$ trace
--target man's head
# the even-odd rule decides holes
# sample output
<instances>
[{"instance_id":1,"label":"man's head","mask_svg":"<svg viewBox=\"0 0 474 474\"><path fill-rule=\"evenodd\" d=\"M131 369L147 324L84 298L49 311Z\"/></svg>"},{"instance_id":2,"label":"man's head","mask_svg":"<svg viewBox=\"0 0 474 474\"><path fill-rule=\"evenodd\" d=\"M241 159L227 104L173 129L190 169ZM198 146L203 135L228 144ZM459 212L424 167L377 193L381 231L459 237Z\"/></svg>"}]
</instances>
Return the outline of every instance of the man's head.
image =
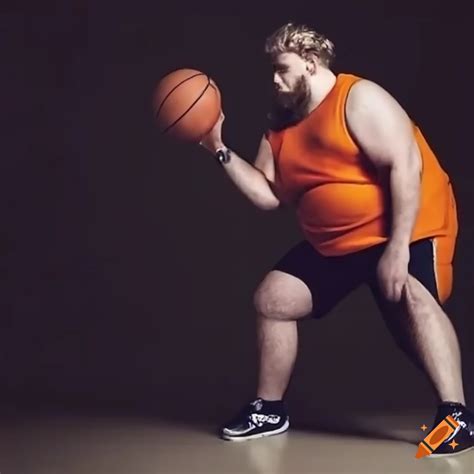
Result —
<instances>
[{"instance_id":1,"label":"man's head","mask_svg":"<svg viewBox=\"0 0 474 474\"><path fill-rule=\"evenodd\" d=\"M273 68L274 100L272 116L276 121L286 125L296 122L304 116L311 97L310 86L312 80L322 68L329 69L335 57L334 44L324 36L304 25L296 25L292 23L288 23L277 30L267 38L265 45L265 53L269 55Z\"/></svg>"}]
</instances>

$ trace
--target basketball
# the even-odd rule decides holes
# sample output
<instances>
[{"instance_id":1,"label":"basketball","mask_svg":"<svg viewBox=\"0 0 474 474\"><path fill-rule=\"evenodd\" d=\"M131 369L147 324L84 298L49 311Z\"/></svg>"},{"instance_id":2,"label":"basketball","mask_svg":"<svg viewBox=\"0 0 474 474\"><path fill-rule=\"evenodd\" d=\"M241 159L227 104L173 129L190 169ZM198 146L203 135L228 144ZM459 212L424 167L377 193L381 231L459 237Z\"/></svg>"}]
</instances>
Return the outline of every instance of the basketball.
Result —
<instances>
[{"instance_id":1,"label":"basketball","mask_svg":"<svg viewBox=\"0 0 474 474\"><path fill-rule=\"evenodd\" d=\"M152 102L154 117L161 132L179 140L197 142L211 130L219 118L221 109L221 97L219 89L213 80L206 74L200 71L192 69L179 69L168 74L159 81L154 90Z\"/></svg>"}]
</instances>

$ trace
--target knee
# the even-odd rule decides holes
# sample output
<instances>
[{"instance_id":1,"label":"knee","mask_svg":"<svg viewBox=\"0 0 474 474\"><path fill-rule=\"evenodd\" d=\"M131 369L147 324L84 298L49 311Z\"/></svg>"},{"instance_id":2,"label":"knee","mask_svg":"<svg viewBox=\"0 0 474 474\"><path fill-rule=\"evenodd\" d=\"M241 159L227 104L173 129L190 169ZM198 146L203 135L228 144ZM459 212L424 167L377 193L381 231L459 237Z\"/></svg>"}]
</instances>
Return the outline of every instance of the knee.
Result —
<instances>
[{"instance_id":1,"label":"knee","mask_svg":"<svg viewBox=\"0 0 474 474\"><path fill-rule=\"evenodd\" d=\"M280 271L271 271L262 281L254 293L253 303L258 315L268 318L278 320L296 320L310 315L313 308L312 295L306 283L294 276Z\"/></svg>"},{"instance_id":2,"label":"knee","mask_svg":"<svg viewBox=\"0 0 474 474\"><path fill-rule=\"evenodd\" d=\"M297 319L305 315L308 312L300 310L296 301L286 295L267 287L259 287L254 294L253 302L257 315L276 320L292 320Z\"/></svg>"},{"instance_id":3,"label":"knee","mask_svg":"<svg viewBox=\"0 0 474 474\"><path fill-rule=\"evenodd\" d=\"M289 308L279 299L274 295L273 296L270 292L259 289L255 292L253 301L255 309L258 315L271 319L284 320L291 319L290 314Z\"/></svg>"}]
</instances>

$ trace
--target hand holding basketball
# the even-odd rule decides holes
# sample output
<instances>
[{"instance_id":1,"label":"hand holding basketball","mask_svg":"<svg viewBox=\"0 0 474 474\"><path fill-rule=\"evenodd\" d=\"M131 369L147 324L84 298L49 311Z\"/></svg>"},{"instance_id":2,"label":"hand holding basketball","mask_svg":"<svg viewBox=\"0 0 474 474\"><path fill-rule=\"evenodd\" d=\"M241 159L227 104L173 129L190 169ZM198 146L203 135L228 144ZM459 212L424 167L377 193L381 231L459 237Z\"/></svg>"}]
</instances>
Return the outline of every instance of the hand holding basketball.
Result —
<instances>
[{"instance_id":1,"label":"hand holding basketball","mask_svg":"<svg viewBox=\"0 0 474 474\"><path fill-rule=\"evenodd\" d=\"M225 118L224 114L221 109L220 115L216 123L210 131L203 138L199 143L202 146L208 150L212 153L216 152L218 148L223 146L222 135L222 125Z\"/></svg>"}]
</instances>

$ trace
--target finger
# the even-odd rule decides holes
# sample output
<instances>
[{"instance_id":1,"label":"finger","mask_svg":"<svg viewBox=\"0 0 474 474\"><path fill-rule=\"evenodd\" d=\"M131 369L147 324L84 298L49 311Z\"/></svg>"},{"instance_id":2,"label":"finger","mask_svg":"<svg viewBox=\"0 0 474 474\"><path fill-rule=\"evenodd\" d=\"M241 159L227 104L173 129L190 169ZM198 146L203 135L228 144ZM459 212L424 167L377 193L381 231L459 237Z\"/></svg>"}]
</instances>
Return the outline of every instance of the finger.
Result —
<instances>
[{"instance_id":1,"label":"finger","mask_svg":"<svg viewBox=\"0 0 474 474\"><path fill-rule=\"evenodd\" d=\"M390 281L386 281L383 286L383 291L385 298L389 301L393 301L393 292L392 285Z\"/></svg>"},{"instance_id":2,"label":"finger","mask_svg":"<svg viewBox=\"0 0 474 474\"><path fill-rule=\"evenodd\" d=\"M395 285L396 284L392 284L390 288L390 301L395 302L397 301L397 289Z\"/></svg>"},{"instance_id":3,"label":"finger","mask_svg":"<svg viewBox=\"0 0 474 474\"><path fill-rule=\"evenodd\" d=\"M399 285L396 280L392 280L390 283L389 287L390 289L389 294L389 298L391 302L398 302L399 300L400 290Z\"/></svg>"},{"instance_id":4,"label":"finger","mask_svg":"<svg viewBox=\"0 0 474 474\"><path fill-rule=\"evenodd\" d=\"M408 289L407 288L407 279L402 278L397 285L397 297L399 302L402 298L406 298Z\"/></svg>"},{"instance_id":5,"label":"finger","mask_svg":"<svg viewBox=\"0 0 474 474\"><path fill-rule=\"evenodd\" d=\"M409 283L407 278L407 280L403 286L402 291L402 296L408 305L410 305L412 304L412 300Z\"/></svg>"},{"instance_id":6,"label":"finger","mask_svg":"<svg viewBox=\"0 0 474 474\"><path fill-rule=\"evenodd\" d=\"M400 284L396 284L394 290L394 300L395 302L399 302L401 298L402 286L401 288Z\"/></svg>"}]
</instances>

